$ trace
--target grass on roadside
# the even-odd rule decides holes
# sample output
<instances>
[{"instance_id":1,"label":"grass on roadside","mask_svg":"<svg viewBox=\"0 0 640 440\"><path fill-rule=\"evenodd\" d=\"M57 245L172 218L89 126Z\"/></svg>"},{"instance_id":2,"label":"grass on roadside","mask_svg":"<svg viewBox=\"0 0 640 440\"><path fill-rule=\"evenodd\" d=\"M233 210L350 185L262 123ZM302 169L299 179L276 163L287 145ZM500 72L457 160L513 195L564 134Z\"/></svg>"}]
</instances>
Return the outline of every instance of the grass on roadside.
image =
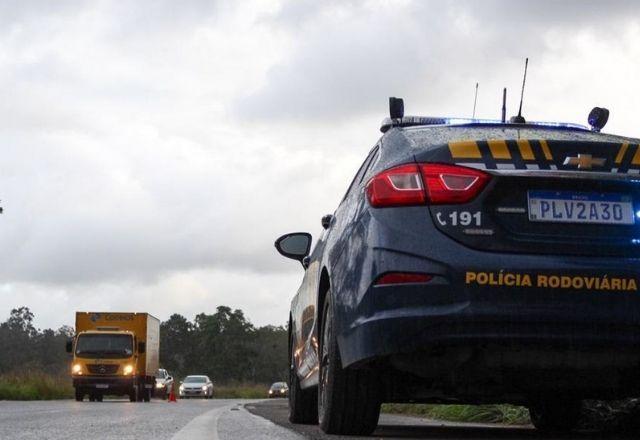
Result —
<instances>
[{"instance_id":1,"label":"grass on roadside","mask_svg":"<svg viewBox=\"0 0 640 440\"><path fill-rule=\"evenodd\" d=\"M240 398L245 399L266 398L269 389L269 385L265 384L241 383L228 383L230 384L218 385L214 385L214 398Z\"/></svg>"},{"instance_id":2,"label":"grass on roadside","mask_svg":"<svg viewBox=\"0 0 640 440\"><path fill-rule=\"evenodd\" d=\"M18 374L6 374L0 375L0 400L49 400L73 398L73 388L69 377L57 377L48 375L41 373L22 373Z\"/></svg>"},{"instance_id":3,"label":"grass on roadside","mask_svg":"<svg viewBox=\"0 0 640 440\"><path fill-rule=\"evenodd\" d=\"M530 423L529 415L526 408L518 406L499 404L501 405L442 405L420 404L383 404L382 411L388 413L415 415L435 419L449 421L473 423L497 423L511 425L521 425Z\"/></svg>"}]
</instances>

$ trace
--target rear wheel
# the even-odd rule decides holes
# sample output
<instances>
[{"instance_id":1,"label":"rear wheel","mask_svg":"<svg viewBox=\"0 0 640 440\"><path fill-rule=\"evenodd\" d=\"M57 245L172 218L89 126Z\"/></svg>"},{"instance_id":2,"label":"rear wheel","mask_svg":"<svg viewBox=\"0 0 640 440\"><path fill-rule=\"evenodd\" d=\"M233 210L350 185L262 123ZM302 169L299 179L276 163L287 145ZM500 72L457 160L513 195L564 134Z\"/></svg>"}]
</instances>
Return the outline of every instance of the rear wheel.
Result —
<instances>
[{"instance_id":1,"label":"rear wheel","mask_svg":"<svg viewBox=\"0 0 640 440\"><path fill-rule=\"evenodd\" d=\"M142 399L145 402L150 402L152 390L149 387L148 389L144 383L142 385L141 383Z\"/></svg>"},{"instance_id":2,"label":"rear wheel","mask_svg":"<svg viewBox=\"0 0 640 440\"><path fill-rule=\"evenodd\" d=\"M549 398L549 399L537 402L529 406L529 411L531 420L536 429L545 432L551 432L564 433L572 431L578 424L581 408L581 400L575 400L558 398L558 399Z\"/></svg>"},{"instance_id":3,"label":"rear wheel","mask_svg":"<svg viewBox=\"0 0 640 440\"><path fill-rule=\"evenodd\" d=\"M318 422L317 391L317 387L306 391L301 388L296 369L294 341L292 336L291 338L289 382L290 391L289 398L289 422L297 424L314 424Z\"/></svg>"},{"instance_id":4,"label":"rear wheel","mask_svg":"<svg viewBox=\"0 0 640 440\"><path fill-rule=\"evenodd\" d=\"M78 388L76 388L75 391L75 400L79 402L82 402L84 397L84 392L82 389Z\"/></svg>"},{"instance_id":5,"label":"rear wheel","mask_svg":"<svg viewBox=\"0 0 640 440\"><path fill-rule=\"evenodd\" d=\"M98 402L103 402L103 399L104 397L102 393L98 393L97 395L96 393L95 400Z\"/></svg>"},{"instance_id":6,"label":"rear wheel","mask_svg":"<svg viewBox=\"0 0 640 440\"><path fill-rule=\"evenodd\" d=\"M318 404L318 412L320 428L328 434L357 435L370 435L375 429L378 422L381 405L376 371L365 369L343 369L341 362L336 336L334 330L335 326L332 299L329 291L323 309L323 315L320 344L320 374Z\"/></svg>"}]
</instances>

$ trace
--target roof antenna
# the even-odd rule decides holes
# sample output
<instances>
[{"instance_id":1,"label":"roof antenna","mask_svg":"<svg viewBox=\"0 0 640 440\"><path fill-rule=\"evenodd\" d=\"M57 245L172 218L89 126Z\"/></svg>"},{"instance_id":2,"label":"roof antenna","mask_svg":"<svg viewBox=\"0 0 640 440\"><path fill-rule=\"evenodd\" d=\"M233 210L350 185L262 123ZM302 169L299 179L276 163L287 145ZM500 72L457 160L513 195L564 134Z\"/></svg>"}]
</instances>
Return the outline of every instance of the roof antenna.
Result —
<instances>
[{"instance_id":1,"label":"roof antenna","mask_svg":"<svg viewBox=\"0 0 640 440\"><path fill-rule=\"evenodd\" d=\"M475 93L473 110L472 119L475 119L476 107L478 92L479 83L477 82L476 81L475 89Z\"/></svg>"},{"instance_id":2,"label":"roof antenna","mask_svg":"<svg viewBox=\"0 0 640 440\"><path fill-rule=\"evenodd\" d=\"M522 86L521 93L521 98L520 102L518 115L510 118L510 122L513 123L522 124L526 123L526 121L524 117L522 117L522 113L523 97L526 80L527 71L528 65L528 58L526 58L525 61L525 66Z\"/></svg>"},{"instance_id":3,"label":"roof antenna","mask_svg":"<svg viewBox=\"0 0 640 440\"><path fill-rule=\"evenodd\" d=\"M503 99L502 108L501 119L502 123L505 123L506 121L506 101L507 93L507 89L506 86L503 90Z\"/></svg>"}]
</instances>

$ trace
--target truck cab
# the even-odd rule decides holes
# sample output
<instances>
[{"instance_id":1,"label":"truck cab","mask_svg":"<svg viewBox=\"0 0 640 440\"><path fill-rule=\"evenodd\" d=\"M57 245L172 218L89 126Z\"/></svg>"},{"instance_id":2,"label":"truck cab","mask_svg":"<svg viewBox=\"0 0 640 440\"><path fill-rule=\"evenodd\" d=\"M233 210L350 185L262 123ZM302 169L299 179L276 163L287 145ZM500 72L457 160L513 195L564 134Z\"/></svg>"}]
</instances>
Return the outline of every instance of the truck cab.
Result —
<instances>
[{"instance_id":1,"label":"truck cab","mask_svg":"<svg viewBox=\"0 0 640 440\"><path fill-rule=\"evenodd\" d=\"M157 371L159 344L159 320L147 314L131 313L93 313L79 312L76 316L76 336L67 343L67 351L73 354L71 372L76 400L81 402L87 394L90 401L102 401L105 395L128 395L131 401L149 401L155 387L155 371Z\"/></svg>"}]
</instances>

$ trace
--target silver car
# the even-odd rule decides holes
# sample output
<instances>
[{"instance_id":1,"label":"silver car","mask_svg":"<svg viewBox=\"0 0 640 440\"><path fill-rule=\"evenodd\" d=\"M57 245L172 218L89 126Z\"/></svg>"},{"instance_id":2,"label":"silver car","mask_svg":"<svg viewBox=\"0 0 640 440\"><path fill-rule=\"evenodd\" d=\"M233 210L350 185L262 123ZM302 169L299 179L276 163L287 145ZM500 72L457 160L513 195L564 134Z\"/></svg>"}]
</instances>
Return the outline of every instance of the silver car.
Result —
<instances>
[{"instance_id":1,"label":"silver car","mask_svg":"<svg viewBox=\"0 0 640 440\"><path fill-rule=\"evenodd\" d=\"M186 377L179 387L179 394L180 398L201 397L212 399L214 391L212 382L208 376L200 375L191 375Z\"/></svg>"}]
</instances>

